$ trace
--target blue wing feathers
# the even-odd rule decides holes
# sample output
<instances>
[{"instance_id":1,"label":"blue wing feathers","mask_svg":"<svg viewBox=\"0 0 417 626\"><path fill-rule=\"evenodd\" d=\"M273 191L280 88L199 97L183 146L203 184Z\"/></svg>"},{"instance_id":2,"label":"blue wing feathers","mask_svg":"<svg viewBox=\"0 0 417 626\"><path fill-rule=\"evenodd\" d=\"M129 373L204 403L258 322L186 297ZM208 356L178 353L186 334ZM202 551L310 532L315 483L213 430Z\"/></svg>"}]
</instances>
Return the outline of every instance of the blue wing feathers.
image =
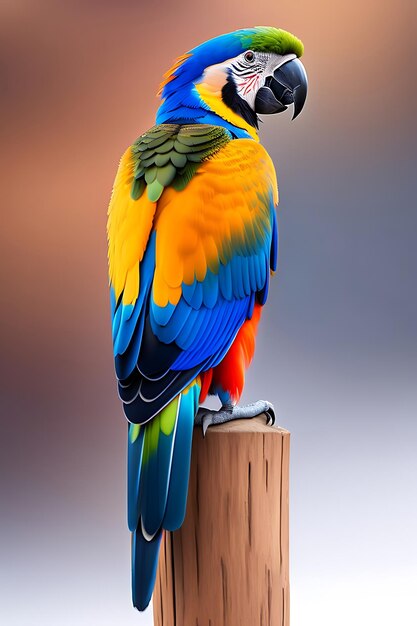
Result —
<instances>
[{"instance_id":1,"label":"blue wing feathers","mask_svg":"<svg viewBox=\"0 0 417 626\"><path fill-rule=\"evenodd\" d=\"M182 284L182 290L183 296L186 301L192 308L197 310L201 308L203 301L203 285L195 279L192 285L188 285Z\"/></svg>"},{"instance_id":2,"label":"blue wing feathers","mask_svg":"<svg viewBox=\"0 0 417 626\"><path fill-rule=\"evenodd\" d=\"M110 309L112 322L113 324L116 307L116 303L117 305L114 289L111 285L110 287Z\"/></svg>"},{"instance_id":3,"label":"blue wing feathers","mask_svg":"<svg viewBox=\"0 0 417 626\"><path fill-rule=\"evenodd\" d=\"M145 311L142 309L135 329L134 330L133 335L127 348L123 354L116 354L115 359L115 364L116 374L119 380L126 380L134 370L137 363L142 339L145 320Z\"/></svg>"},{"instance_id":4,"label":"blue wing feathers","mask_svg":"<svg viewBox=\"0 0 417 626\"><path fill-rule=\"evenodd\" d=\"M137 300L134 305L124 305L121 301L115 309L113 325L113 342L116 371L117 376L119 380L126 379L135 367L138 359L145 318L145 308L144 304L147 300L152 282L155 264L155 234L152 234L142 261L140 265L140 288Z\"/></svg>"},{"instance_id":5,"label":"blue wing feathers","mask_svg":"<svg viewBox=\"0 0 417 626\"><path fill-rule=\"evenodd\" d=\"M249 270L249 257L243 257L242 260L242 268L243 286L245 295L250 295L251 293L250 275Z\"/></svg>"},{"instance_id":6,"label":"blue wing feathers","mask_svg":"<svg viewBox=\"0 0 417 626\"><path fill-rule=\"evenodd\" d=\"M218 295L219 289L218 285L219 279L218 275L215 275L212 271L208 269L203 283L201 283L203 288L203 303L205 307L209 309L213 309L215 305L218 300Z\"/></svg>"},{"instance_id":7,"label":"blue wing feathers","mask_svg":"<svg viewBox=\"0 0 417 626\"><path fill-rule=\"evenodd\" d=\"M242 299L245 295L243 280L242 263L241 258L238 254L231 259L231 266L233 286L233 293L236 299Z\"/></svg>"},{"instance_id":8,"label":"blue wing feathers","mask_svg":"<svg viewBox=\"0 0 417 626\"><path fill-rule=\"evenodd\" d=\"M221 298L213 309L201 309L200 312L202 320L197 332L192 338L189 349L183 351L172 365L172 369L181 370L193 367L216 355L224 347L229 348L232 339L248 315L250 296L234 302L225 300ZM217 332L212 332L214 328L218 329Z\"/></svg>"},{"instance_id":9,"label":"blue wing feathers","mask_svg":"<svg viewBox=\"0 0 417 626\"><path fill-rule=\"evenodd\" d=\"M225 330L227 341L224 341L221 349L208 360L206 367L209 368L216 367L221 362L228 351L239 329L245 320L250 318L252 316L254 300L254 293L245 303L246 307L241 310L237 307L233 316L231 317Z\"/></svg>"},{"instance_id":10,"label":"blue wing feathers","mask_svg":"<svg viewBox=\"0 0 417 626\"><path fill-rule=\"evenodd\" d=\"M270 266L272 271L276 271L277 267L278 253L278 224L276 216L275 210L272 203L271 213L272 213L271 217L272 225L272 237L270 257Z\"/></svg>"},{"instance_id":11,"label":"blue wing feathers","mask_svg":"<svg viewBox=\"0 0 417 626\"><path fill-rule=\"evenodd\" d=\"M168 323L163 326L158 325L155 320L151 311L151 315L150 317L152 329L155 334L161 342L169 344L177 340L179 334L186 324L189 316L192 310L190 306L186 303L184 299L181 297L171 318Z\"/></svg>"},{"instance_id":12,"label":"blue wing feathers","mask_svg":"<svg viewBox=\"0 0 417 626\"><path fill-rule=\"evenodd\" d=\"M201 324L199 324L198 335L198 339L196 333L189 349L182 352L173 364L173 369L180 370L195 366L204 361L210 355L213 348L214 337L209 337L209 327L210 323L215 323L221 312L221 304L211 310L204 308L200 309Z\"/></svg>"},{"instance_id":13,"label":"blue wing feathers","mask_svg":"<svg viewBox=\"0 0 417 626\"><path fill-rule=\"evenodd\" d=\"M152 296L150 299L150 307L151 315L156 324L161 326L165 326L170 320L175 310L175 305L169 303L164 307L159 307L154 300Z\"/></svg>"},{"instance_id":14,"label":"blue wing feathers","mask_svg":"<svg viewBox=\"0 0 417 626\"><path fill-rule=\"evenodd\" d=\"M191 319L193 323L188 325L184 330L183 336L181 334L180 346L183 352L190 350L195 342L197 336L201 334L201 330L205 323L206 319L206 315L207 309L201 309L196 310ZM181 354L176 358L180 358Z\"/></svg>"},{"instance_id":15,"label":"blue wing feathers","mask_svg":"<svg viewBox=\"0 0 417 626\"><path fill-rule=\"evenodd\" d=\"M121 312L120 317L118 314L118 323L117 327L114 327L115 336L113 337L114 347L114 354L123 354L128 347L136 327L137 322L141 311L142 303L138 299L134 305L119 305L117 313Z\"/></svg>"},{"instance_id":16,"label":"blue wing feathers","mask_svg":"<svg viewBox=\"0 0 417 626\"><path fill-rule=\"evenodd\" d=\"M203 321L200 311L193 308L192 309L189 316L187 325L183 328L178 336L176 341L179 347L184 351L188 349L192 344L194 333L198 331L199 326L198 325L199 320Z\"/></svg>"},{"instance_id":17,"label":"blue wing feathers","mask_svg":"<svg viewBox=\"0 0 417 626\"><path fill-rule=\"evenodd\" d=\"M265 304L268 295L269 285L269 262L266 260L264 264L260 264L261 276L261 283L264 286L257 292L256 297L258 303L262 306Z\"/></svg>"},{"instance_id":18,"label":"blue wing feathers","mask_svg":"<svg viewBox=\"0 0 417 626\"><path fill-rule=\"evenodd\" d=\"M231 300L233 296L232 273L230 263L220 264L219 269L219 277L220 291L223 297L227 300Z\"/></svg>"},{"instance_id":19,"label":"blue wing feathers","mask_svg":"<svg viewBox=\"0 0 417 626\"><path fill-rule=\"evenodd\" d=\"M122 305L119 305L116 309L116 304L115 307L113 314L112 329L112 334L113 342L115 342L116 341L120 326L120 323L122 315Z\"/></svg>"}]
</instances>

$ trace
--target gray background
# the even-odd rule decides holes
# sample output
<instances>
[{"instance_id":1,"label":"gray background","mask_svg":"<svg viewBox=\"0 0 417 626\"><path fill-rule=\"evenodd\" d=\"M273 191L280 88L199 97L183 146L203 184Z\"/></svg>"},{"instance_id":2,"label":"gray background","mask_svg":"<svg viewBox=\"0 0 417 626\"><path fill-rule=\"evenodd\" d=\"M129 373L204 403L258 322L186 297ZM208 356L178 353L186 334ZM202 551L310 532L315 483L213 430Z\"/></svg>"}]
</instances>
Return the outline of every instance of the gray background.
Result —
<instances>
[{"instance_id":1,"label":"gray background","mask_svg":"<svg viewBox=\"0 0 417 626\"><path fill-rule=\"evenodd\" d=\"M205 6L186 0L175 3L101 2L18 2L2 5L0 27L3 64L2 119L6 120L1 156L3 225L1 230L2 396L0 622L9 625L150 625L151 612L139 615L130 606L129 536L125 523L125 426L115 389L110 340L106 267L105 212L120 153L153 122L158 81L175 56L213 35L260 22L285 27L303 38L311 91L304 113L292 124L288 113L264 121L261 136L277 167L280 189L280 264L260 328L256 358L249 373L244 399L269 398L277 407L279 424L291 430L291 552L292 626L415 625L417 620L415 593L417 584L416 421L417 410L416 243L415 5L411 1L381 2L250 2L212 0Z\"/></svg>"}]
</instances>

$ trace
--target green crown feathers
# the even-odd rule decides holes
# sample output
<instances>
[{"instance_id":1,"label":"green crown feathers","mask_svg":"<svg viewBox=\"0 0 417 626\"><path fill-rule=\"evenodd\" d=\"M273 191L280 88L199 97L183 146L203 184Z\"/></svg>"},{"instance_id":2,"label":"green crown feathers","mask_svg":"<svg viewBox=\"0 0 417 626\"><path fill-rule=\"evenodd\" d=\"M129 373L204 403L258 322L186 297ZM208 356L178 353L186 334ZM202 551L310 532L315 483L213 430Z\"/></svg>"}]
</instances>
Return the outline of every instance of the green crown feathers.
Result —
<instances>
[{"instance_id":1,"label":"green crown feathers","mask_svg":"<svg viewBox=\"0 0 417 626\"><path fill-rule=\"evenodd\" d=\"M302 56L304 49L303 43L296 37L290 33L284 30L271 27L256 27L253 31L244 33L241 40L244 47L250 47L253 51L266 52L273 52L280 55L290 54L294 54L298 57Z\"/></svg>"}]
</instances>

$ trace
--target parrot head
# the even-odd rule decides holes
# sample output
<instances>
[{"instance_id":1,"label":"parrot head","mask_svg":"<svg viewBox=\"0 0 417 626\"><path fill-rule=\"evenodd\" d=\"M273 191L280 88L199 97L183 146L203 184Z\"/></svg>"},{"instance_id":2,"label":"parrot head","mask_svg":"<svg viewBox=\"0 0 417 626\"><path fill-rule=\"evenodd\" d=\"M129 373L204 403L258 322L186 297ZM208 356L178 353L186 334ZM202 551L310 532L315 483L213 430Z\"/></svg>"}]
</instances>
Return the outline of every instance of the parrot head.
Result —
<instances>
[{"instance_id":1,"label":"parrot head","mask_svg":"<svg viewBox=\"0 0 417 626\"><path fill-rule=\"evenodd\" d=\"M303 52L303 43L287 31L270 27L257 27L236 31L207 41L179 58L174 65L165 75L160 91L163 101L158 111L157 122L199 123L216 123L215 117L225 122L225 126L232 126L250 134L258 127L258 114L270 114L285 111L289 105L294 105L293 119L299 115L305 103L307 92L307 76L303 65L299 59Z\"/></svg>"}]
</instances>

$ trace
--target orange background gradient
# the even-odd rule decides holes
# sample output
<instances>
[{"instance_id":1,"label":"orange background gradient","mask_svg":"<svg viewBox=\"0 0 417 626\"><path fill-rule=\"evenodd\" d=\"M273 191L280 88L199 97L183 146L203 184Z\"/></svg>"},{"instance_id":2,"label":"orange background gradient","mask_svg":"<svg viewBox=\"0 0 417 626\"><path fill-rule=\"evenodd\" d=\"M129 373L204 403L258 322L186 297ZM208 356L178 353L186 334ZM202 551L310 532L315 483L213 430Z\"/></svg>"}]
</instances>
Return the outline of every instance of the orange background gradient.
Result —
<instances>
[{"instance_id":1,"label":"orange background gradient","mask_svg":"<svg viewBox=\"0 0 417 626\"><path fill-rule=\"evenodd\" d=\"M248 0L100 1L5 0L0 9L1 83L1 328L2 352L1 555L1 624L78 625L151 624L151 612L139 616L130 606L129 537L125 522L125 424L115 387L110 336L105 229L107 206L118 161L125 148L154 123L159 79L175 57L210 37L242 27L263 24L285 28L303 39L310 90L303 114L292 124L289 114L264 119L260 136L276 163L280 188L280 271L273 282L245 400L267 397L277 405L279 423L292 431L292 626L416 624L416 610L406 592L416 569L415 441L417 340L415 147L416 143L416 3L411 1ZM326 588L330 596L325 603L320 598Z\"/></svg>"}]
</instances>

